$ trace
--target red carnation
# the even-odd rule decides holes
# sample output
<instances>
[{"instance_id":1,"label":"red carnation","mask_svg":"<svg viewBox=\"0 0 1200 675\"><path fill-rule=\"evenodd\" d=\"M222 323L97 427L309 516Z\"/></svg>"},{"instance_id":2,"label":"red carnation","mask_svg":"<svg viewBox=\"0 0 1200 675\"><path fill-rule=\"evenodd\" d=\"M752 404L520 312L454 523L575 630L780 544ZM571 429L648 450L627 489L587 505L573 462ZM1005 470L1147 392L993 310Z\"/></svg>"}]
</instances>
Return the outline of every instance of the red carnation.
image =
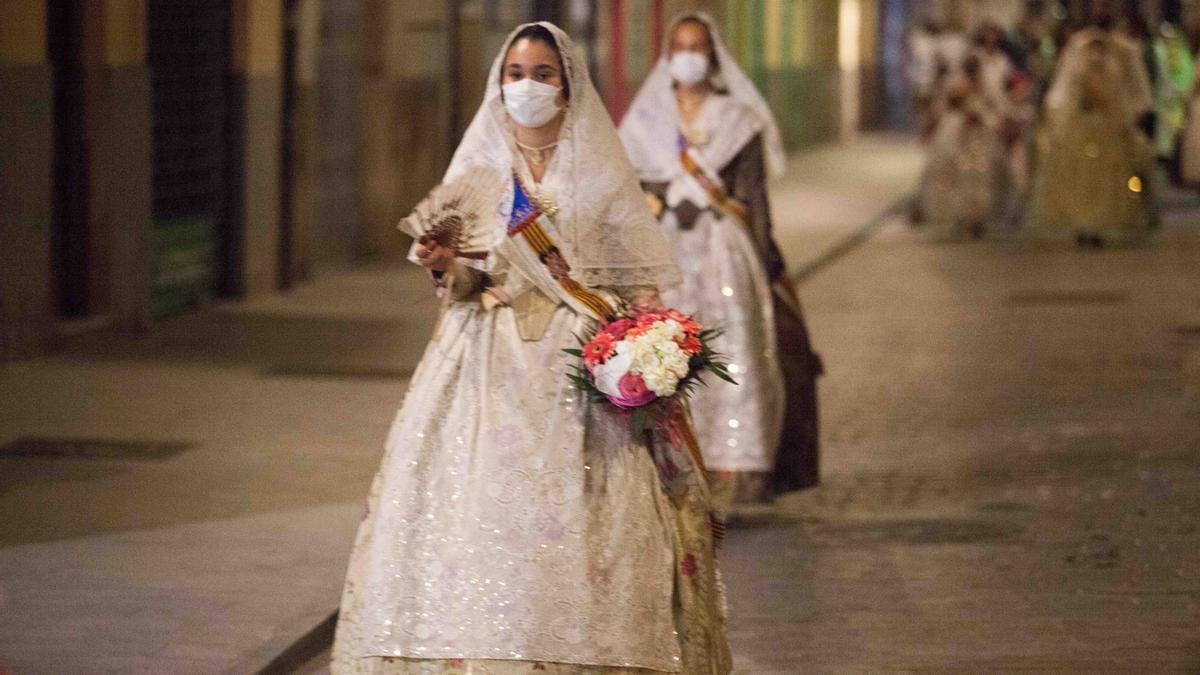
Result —
<instances>
[{"instance_id":1,"label":"red carnation","mask_svg":"<svg viewBox=\"0 0 1200 675\"><path fill-rule=\"evenodd\" d=\"M614 321L606 325L601 329L600 333L608 335L617 340L623 339L627 331L636 324L633 320L626 318Z\"/></svg>"},{"instance_id":2,"label":"red carnation","mask_svg":"<svg viewBox=\"0 0 1200 675\"><path fill-rule=\"evenodd\" d=\"M690 355L699 353L702 348L699 340L694 333L689 332L675 341L684 352Z\"/></svg>"},{"instance_id":3,"label":"red carnation","mask_svg":"<svg viewBox=\"0 0 1200 675\"><path fill-rule=\"evenodd\" d=\"M636 322L638 326L650 326L664 319L665 317L661 312L646 312L638 315L636 318Z\"/></svg>"},{"instance_id":4,"label":"red carnation","mask_svg":"<svg viewBox=\"0 0 1200 675\"><path fill-rule=\"evenodd\" d=\"M627 339L633 339L649 331L652 325L640 325L640 324L631 328L626 332L625 337Z\"/></svg>"},{"instance_id":5,"label":"red carnation","mask_svg":"<svg viewBox=\"0 0 1200 675\"><path fill-rule=\"evenodd\" d=\"M683 313L676 309L671 308L664 311L663 313L666 318L674 320L682 324L686 324L692 321L692 317Z\"/></svg>"}]
</instances>

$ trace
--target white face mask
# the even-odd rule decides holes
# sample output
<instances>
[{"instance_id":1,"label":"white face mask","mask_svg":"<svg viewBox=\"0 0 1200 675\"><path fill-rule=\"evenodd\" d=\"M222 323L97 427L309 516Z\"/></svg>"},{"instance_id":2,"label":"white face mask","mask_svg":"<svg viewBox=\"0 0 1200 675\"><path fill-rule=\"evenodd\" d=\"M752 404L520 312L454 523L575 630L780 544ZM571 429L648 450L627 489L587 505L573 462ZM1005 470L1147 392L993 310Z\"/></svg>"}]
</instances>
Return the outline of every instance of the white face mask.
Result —
<instances>
[{"instance_id":1,"label":"white face mask","mask_svg":"<svg viewBox=\"0 0 1200 675\"><path fill-rule=\"evenodd\" d=\"M502 88L505 107L514 121L527 128L535 128L543 126L550 122L560 110L557 100L561 88L526 78L515 82L504 84Z\"/></svg>"},{"instance_id":2,"label":"white face mask","mask_svg":"<svg viewBox=\"0 0 1200 675\"><path fill-rule=\"evenodd\" d=\"M670 74L675 81L688 86L698 84L708 76L709 58L703 54L692 51L680 51L671 56L668 66Z\"/></svg>"}]
</instances>

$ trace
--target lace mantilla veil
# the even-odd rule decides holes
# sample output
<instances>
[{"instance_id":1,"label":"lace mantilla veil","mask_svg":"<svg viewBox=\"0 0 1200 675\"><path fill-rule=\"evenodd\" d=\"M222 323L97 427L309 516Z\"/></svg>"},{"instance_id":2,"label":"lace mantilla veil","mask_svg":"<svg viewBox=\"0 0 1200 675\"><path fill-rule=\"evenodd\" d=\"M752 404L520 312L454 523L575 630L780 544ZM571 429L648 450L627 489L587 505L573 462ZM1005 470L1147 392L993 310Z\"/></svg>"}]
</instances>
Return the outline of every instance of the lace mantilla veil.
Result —
<instances>
[{"instance_id":1,"label":"lace mantilla veil","mask_svg":"<svg viewBox=\"0 0 1200 675\"><path fill-rule=\"evenodd\" d=\"M677 16L670 24L660 57L633 101L622 123L620 133L642 180L650 182L670 182L682 172L675 145L679 123L668 64L669 40L676 27L684 21L694 20L703 23L708 29L719 70L714 77L716 88L727 92L730 99L739 104L745 114L733 119L721 119L721 135L713 140L714 147L707 148L705 153L714 164L721 165L733 158L755 133L762 133L767 169L772 178L780 176L785 170L786 158L778 126L768 105L751 80L738 65L725 45L713 19L704 12L689 12Z\"/></svg>"},{"instance_id":2,"label":"lace mantilla veil","mask_svg":"<svg viewBox=\"0 0 1200 675\"><path fill-rule=\"evenodd\" d=\"M572 267L574 278L591 287L620 287L653 286L661 289L679 284L680 274L663 234L642 195L637 178L609 116L587 73L586 60L563 30L548 22L519 25L506 39L489 72L483 103L466 131L444 177L448 182L473 166L484 165L512 177L517 153L512 127L501 98L499 77L503 60L517 33L535 24L550 31L561 55L571 93L554 160L570 174L559 194L546 195L561 207L554 219L563 241L557 242ZM512 205L512 180L508 180L506 193L498 208L494 242L502 241ZM478 265L486 269L491 261Z\"/></svg>"}]
</instances>

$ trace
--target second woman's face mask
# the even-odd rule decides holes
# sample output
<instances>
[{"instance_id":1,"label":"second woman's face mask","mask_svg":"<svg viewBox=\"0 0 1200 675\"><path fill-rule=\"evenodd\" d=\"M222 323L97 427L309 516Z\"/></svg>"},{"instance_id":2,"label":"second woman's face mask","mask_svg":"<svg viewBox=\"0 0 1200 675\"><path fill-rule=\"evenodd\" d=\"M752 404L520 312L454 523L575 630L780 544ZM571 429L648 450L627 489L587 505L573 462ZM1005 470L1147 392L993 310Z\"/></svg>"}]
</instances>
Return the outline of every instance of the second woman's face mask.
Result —
<instances>
[{"instance_id":1,"label":"second woman's face mask","mask_svg":"<svg viewBox=\"0 0 1200 675\"><path fill-rule=\"evenodd\" d=\"M560 109L557 99L561 88L526 78L521 80L504 84L502 88L505 107L513 120L524 127L535 128L543 126L551 121Z\"/></svg>"},{"instance_id":2,"label":"second woman's face mask","mask_svg":"<svg viewBox=\"0 0 1200 675\"><path fill-rule=\"evenodd\" d=\"M679 51L671 56L668 66L670 75L675 81L685 85L694 85L704 80L708 76L709 61L708 57L701 53L693 51Z\"/></svg>"}]
</instances>

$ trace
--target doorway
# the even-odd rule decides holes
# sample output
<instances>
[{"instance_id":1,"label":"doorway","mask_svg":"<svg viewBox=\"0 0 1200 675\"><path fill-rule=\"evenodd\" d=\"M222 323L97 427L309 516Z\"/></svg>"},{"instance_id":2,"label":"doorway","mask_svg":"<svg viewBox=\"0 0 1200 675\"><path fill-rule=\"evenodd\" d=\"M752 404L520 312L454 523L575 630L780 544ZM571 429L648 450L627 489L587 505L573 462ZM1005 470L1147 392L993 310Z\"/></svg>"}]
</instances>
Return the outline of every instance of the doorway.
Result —
<instances>
[{"instance_id":1,"label":"doorway","mask_svg":"<svg viewBox=\"0 0 1200 675\"><path fill-rule=\"evenodd\" d=\"M85 10L82 0L47 3L47 39L48 57L53 73L54 134L53 139L53 196L51 236L55 309L60 318L80 318L92 313L90 254L91 242L89 198L88 141L86 130L86 74L83 49Z\"/></svg>"},{"instance_id":2,"label":"doorway","mask_svg":"<svg viewBox=\"0 0 1200 675\"><path fill-rule=\"evenodd\" d=\"M148 7L148 54L153 90L153 225L151 233L151 306L154 317L163 318L198 306L215 296L231 296L239 293L240 239L232 230L240 182L233 153L234 117L232 113L230 21L230 0L180 3L167 0L150 0Z\"/></svg>"}]
</instances>

